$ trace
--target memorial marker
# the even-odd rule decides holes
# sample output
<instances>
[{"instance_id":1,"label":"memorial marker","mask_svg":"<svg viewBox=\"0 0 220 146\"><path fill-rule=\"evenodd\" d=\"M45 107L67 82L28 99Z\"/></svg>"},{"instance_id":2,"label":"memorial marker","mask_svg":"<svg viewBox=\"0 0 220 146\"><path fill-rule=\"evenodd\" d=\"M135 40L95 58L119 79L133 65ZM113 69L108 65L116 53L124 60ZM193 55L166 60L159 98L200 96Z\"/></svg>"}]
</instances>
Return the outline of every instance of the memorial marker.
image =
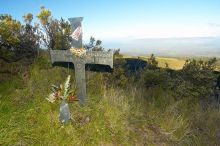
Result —
<instances>
[{"instance_id":1,"label":"memorial marker","mask_svg":"<svg viewBox=\"0 0 220 146\"><path fill-rule=\"evenodd\" d=\"M75 56L77 55L72 54L70 50L50 50L51 59L52 63L59 62L64 62L68 63L71 62L74 64L75 70L75 76L77 91L77 97L78 97L81 104L85 104L86 94L86 88L85 69L85 65L88 64L94 64L107 65L113 68L113 52L111 51L105 52L107 51L86 51L85 55L79 56ZM82 40L82 28L81 23L83 19L82 17L77 17L75 18L69 18L71 25L72 34L71 35L72 38L71 45L73 48L80 49L83 47Z\"/></svg>"}]
</instances>

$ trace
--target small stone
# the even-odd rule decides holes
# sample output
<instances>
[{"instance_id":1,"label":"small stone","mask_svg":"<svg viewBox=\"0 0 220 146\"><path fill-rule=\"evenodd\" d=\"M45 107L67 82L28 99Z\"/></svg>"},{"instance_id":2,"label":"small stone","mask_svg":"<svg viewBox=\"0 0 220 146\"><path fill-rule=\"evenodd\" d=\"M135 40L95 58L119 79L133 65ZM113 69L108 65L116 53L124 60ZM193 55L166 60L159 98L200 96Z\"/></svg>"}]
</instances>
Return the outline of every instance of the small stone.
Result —
<instances>
[{"instance_id":1,"label":"small stone","mask_svg":"<svg viewBox=\"0 0 220 146\"><path fill-rule=\"evenodd\" d=\"M90 118L88 117L85 118L85 123L89 123L90 122Z\"/></svg>"}]
</instances>

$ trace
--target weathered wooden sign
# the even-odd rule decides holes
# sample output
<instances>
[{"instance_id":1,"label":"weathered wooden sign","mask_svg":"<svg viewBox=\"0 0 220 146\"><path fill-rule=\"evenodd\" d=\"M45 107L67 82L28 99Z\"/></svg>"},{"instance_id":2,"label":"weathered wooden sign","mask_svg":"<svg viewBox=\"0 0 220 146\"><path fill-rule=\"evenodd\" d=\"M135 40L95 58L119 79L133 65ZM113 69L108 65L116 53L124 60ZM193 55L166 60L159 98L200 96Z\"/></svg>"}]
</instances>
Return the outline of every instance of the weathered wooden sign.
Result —
<instances>
[{"instance_id":1,"label":"weathered wooden sign","mask_svg":"<svg viewBox=\"0 0 220 146\"><path fill-rule=\"evenodd\" d=\"M79 57L71 53L70 50L52 50L50 51L51 59L52 63L59 62L64 62L68 63L71 62L74 64L75 70L75 76L77 91L77 97L78 97L81 104L85 104L86 94L86 88L85 69L85 65L88 64L94 64L107 65L113 68L113 52L111 51L106 52L104 51L87 51L86 54ZM82 33L81 22L83 19L82 17L79 17L75 18L69 18L71 25L72 32L71 37L73 38L71 43L72 47L77 48L82 48Z\"/></svg>"}]
</instances>

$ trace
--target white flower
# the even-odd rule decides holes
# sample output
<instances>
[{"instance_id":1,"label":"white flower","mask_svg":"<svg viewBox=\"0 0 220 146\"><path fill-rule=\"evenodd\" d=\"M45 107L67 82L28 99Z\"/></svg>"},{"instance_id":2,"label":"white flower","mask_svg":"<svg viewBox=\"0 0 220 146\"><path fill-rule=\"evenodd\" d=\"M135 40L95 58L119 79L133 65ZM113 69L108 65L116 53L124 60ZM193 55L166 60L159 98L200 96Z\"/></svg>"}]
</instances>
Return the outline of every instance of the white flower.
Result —
<instances>
[{"instance_id":1,"label":"white flower","mask_svg":"<svg viewBox=\"0 0 220 146\"><path fill-rule=\"evenodd\" d=\"M46 98L49 102L53 103L54 102L56 98L54 93L51 93L48 98Z\"/></svg>"},{"instance_id":2,"label":"white flower","mask_svg":"<svg viewBox=\"0 0 220 146\"><path fill-rule=\"evenodd\" d=\"M69 74L64 85L64 96L63 94L64 98L65 99L66 99L67 93L69 89L70 85L70 76Z\"/></svg>"}]
</instances>

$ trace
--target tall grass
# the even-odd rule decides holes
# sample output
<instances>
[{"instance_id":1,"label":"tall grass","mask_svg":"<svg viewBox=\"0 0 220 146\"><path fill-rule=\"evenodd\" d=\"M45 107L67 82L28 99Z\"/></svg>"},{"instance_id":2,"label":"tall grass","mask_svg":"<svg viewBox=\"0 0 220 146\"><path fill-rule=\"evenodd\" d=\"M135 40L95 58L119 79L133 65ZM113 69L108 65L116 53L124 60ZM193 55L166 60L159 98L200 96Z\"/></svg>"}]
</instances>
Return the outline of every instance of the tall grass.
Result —
<instances>
[{"instance_id":1,"label":"tall grass","mask_svg":"<svg viewBox=\"0 0 220 146\"><path fill-rule=\"evenodd\" d=\"M63 125L58 121L59 111L59 101L53 104L49 103L45 99L50 92L50 84L59 84L64 82L68 73L67 69L48 66L43 66L38 62L33 64L29 73L29 81L25 83L16 78L4 83L0 85L0 145L93 145L190 145L219 145L220 133L220 110L211 106L204 109L198 102L191 103L189 99L184 99L176 101L171 91L167 91L160 88L142 89L132 85L122 89L113 85L107 85L102 73L87 72L87 91L88 95L86 105L82 107L78 102L70 103L70 107L72 119L69 123ZM74 72L70 70L70 75L74 77ZM70 82L74 85L74 79Z\"/></svg>"}]
</instances>

